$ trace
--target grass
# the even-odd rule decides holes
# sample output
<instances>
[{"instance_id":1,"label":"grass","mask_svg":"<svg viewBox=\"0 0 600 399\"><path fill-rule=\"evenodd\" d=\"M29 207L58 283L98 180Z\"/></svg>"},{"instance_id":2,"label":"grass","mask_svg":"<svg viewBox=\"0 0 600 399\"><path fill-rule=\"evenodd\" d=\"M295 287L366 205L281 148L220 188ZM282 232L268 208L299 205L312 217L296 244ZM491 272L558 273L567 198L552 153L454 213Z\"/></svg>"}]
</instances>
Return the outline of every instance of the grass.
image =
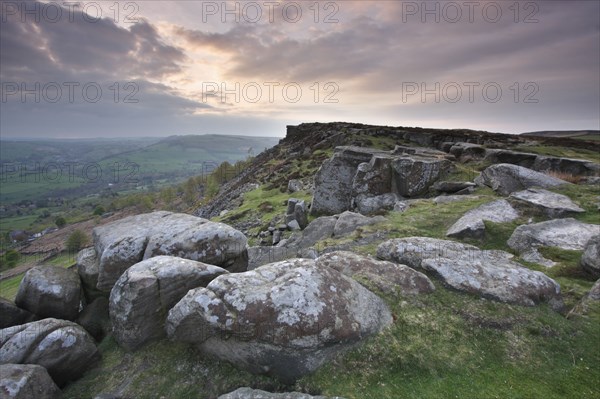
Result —
<instances>
[{"instance_id":1,"label":"grass","mask_svg":"<svg viewBox=\"0 0 600 399\"><path fill-rule=\"evenodd\" d=\"M23 275L19 275L14 277L0 281L0 296L7 299L14 301L20 284L23 278Z\"/></svg>"},{"instance_id":2,"label":"grass","mask_svg":"<svg viewBox=\"0 0 600 399\"><path fill-rule=\"evenodd\" d=\"M585 149L554 146L537 145L531 146L522 145L514 148L512 150L551 156L588 160L596 162L600 162L600 155L597 151L597 149Z\"/></svg>"}]
</instances>

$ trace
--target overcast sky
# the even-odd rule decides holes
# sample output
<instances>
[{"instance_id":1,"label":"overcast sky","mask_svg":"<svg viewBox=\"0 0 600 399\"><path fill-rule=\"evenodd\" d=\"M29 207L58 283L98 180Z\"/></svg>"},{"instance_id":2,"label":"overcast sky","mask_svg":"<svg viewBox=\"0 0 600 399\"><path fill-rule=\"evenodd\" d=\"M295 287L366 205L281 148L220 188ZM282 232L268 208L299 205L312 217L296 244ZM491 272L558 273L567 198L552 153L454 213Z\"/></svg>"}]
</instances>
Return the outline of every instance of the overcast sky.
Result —
<instances>
[{"instance_id":1,"label":"overcast sky","mask_svg":"<svg viewBox=\"0 0 600 399\"><path fill-rule=\"evenodd\" d=\"M307 122L352 121L372 124L475 129L511 133L542 130L600 129L600 1L431 1L427 2L393 1L297 1L218 2L186 1L131 1L31 2L2 0L1 4L0 77L2 83L0 126L1 137L113 137L211 133L271 136L284 136L286 125Z\"/></svg>"}]
</instances>

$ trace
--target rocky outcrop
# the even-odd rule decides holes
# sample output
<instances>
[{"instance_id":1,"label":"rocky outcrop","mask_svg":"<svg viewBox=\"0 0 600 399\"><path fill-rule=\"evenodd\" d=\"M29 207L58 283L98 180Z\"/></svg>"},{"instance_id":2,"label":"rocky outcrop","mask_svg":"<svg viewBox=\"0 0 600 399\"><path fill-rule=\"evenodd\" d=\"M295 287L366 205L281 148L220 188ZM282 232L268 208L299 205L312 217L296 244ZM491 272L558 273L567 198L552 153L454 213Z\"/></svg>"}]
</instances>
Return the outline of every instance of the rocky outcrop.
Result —
<instances>
[{"instance_id":1,"label":"rocky outcrop","mask_svg":"<svg viewBox=\"0 0 600 399\"><path fill-rule=\"evenodd\" d=\"M315 370L341 351L351 347L390 324L392 320L390 312L382 300L353 280L330 268L317 267L312 259L294 259L264 266L245 273L221 275L205 287L192 290L169 312L166 328L169 336L174 340L198 344L203 351L229 361L235 365L254 373L273 375L287 384Z\"/></svg>"},{"instance_id":2,"label":"rocky outcrop","mask_svg":"<svg viewBox=\"0 0 600 399\"><path fill-rule=\"evenodd\" d=\"M581 208L576 204L567 196L551 192L547 190L538 188L531 188L526 190L515 192L511 194L508 200L516 207L530 214L541 214L551 218L559 218L571 216L574 214L585 212L585 210Z\"/></svg>"},{"instance_id":3,"label":"rocky outcrop","mask_svg":"<svg viewBox=\"0 0 600 399\"><path fill-rule=\"evenodd\" d=\"M52 380L45 368L38 365L28 364L4 364L0 366L0 397L4 399L58 399L61 395L61 391Z\"/></svg>"},{"instance_id":4,"label":"rocky outcrop","mask_svg":"<svg viewBox=\"0 0 600 399\"><path fill-rule=\"evenodd\" d=\"M392 191L402 197L415 197L424 194L435 182L444 177L452 169L452 163L446 159L421 157L402 157L392 162L393 177L392 184Z\"/></svg>"},{"instance_id":5,"label":"rocky outcrop","mask_svg":"<svg viewBox=\"0 0 600 399\"><path fill-rule=\"evenodd\" d=\"M482 205L465 213L462 217L449 228L446 234L448 237L467 238L482 238L485 234L485 226L484 221L489 221L497 223L504 223L516 220L520 215L511 205L508 201L503 199L487 203Z\"/></svg>"},{"instance_id":6,"label":"rocky outcrop","mask_svg":"<svg viewBox=\"0 0 600 399\"><path fill-rule=\"evenodd\" d=\"M329 267L345 275L354 279L368 288L375 288L386 294L391 294L412 295L430 293L434 291L435 287L431 281L424 274L406 266L386 261L381 261L346 251L337 251L325 254L316 259L316 265L319 267Z\"/></svg>"},{"instance_id":7,"label":"rocky outcrop","mask_svg":"<svg viewBox=\"0 0 600 399\"><path fill-rule=\"evenodd\" d=\"M542 273L528 269L512 260L513 255L503 251L485 251L473 246L450 241L421 237L411 237L386 241L378 247L377 254L379 258L405 264L433 274L441 279L444 284L456 290L499 301L527 306L533 306L539 303L548 302L556 311L563 308L559 284Z\"/></svg>"},{"instance_id":8,"label":"rocky outcrop","mask_svg":"<svg viewBox=\"0 0 600 399\"><path fill-rule=\"evenodd\" d=\"M20 285L16 296L15 303L20 307L42 318L49 317L53 317L68 320L75 320L79 314L81 286L79 276L73 271L59 267L42 265L34 267L27 271Z\"/></svg>"},{"instance_id":9,"label":"rocky outcrop","mask_svg":"<svg viewBox=\"0 0 600 399\"><path fill-rule=\"evenodd\" d=\"M307 394L295 392L283 393L271 393L261 390L257 390L245 387L244 388L240 388L235 391L219 396L218 399L344 399L340 397L334 397L330 398L323 396L312 396Z\"/></svg>"},{"instance_id":10,"label":"rocky outcrop","mask_svg":"<svg viewBox=\"0 0 600 399\"><path fill-rule=\"evenodd\" d=\"M527 168L506 163L488 166L475 181L477 184L488 186L498 193L506 196L514 192L534 187L545 188L549 188L572 184L563 180L532 170Z\"/></svg>"},{"instance_id":11,"label":"rocky outcrop","mask_svg":"<svg viewBox=\"0 0 600 399\"><path fill-rule=\"evenodd\" d=\"M600 174L600 165L591 161L559 157L555 157L515 151L499 149L487 149L484 160L490 163L508 163L528 168L536 171L545 172L557 172L581 176L596 176Z\"/></svg>"},{"instance_id":12,"label":"rocky outcrop","mask_svg":"<svg viewBox=\"0 0 600 399\"><path fill-rule=\"evenodd\" d=\"M108 292L124 271L134 264L154 256L169 255L220 266L231 271L242 271L247 269L247 254L246 250L247 238L240 232L227 225L188 215L165 212L154 212L154 213L132 216L107 225L96 227L93 234L96 252L99 259L99 274L97 288L103 291Z\"/></svg>"},{"instance_id":13,"label":"rocky outcrop","mask_svg":"<svg viewBox=\"0 0 600 399\"><path fill-rule=\"evenodd\" d=\"M600 234L592 237L590 239L585 246L583 255L580 262L582 267L591 274L596 277L600 279Z\"/></svg>"},{"instance_id":14,"label":"rocky outcrop","mask_svg":"<svg viewBox=\"0 0 600 399\"><path fill-rule=\"evenodd\" d=\"M0 364L36 364L44 367L57 385L60 387L69 381L75 380L96 363L100 358L100 354L91 336L80 326L70 321L49 318L46 319L0 330Z\"/></svg>"},{"instance_id":15,"label":"rocky outcrop","mask_svg":"<svg viewBox=\"0 0 600 399\"><path fill-rule=\"evenodd\" d=\"M120 346L129 351L134 351L150 341L165 338L164 325L168 311L191 289L205 286L216 277L228 272L219 267L185 259L168 256L158 256L143 261L129 268L119 279L111 291L109 308L113 329L114 338Z\"/></svg>"},{"instance_id":16,"label":"rocky outcrop","mask_svg":"<svg viewBox=\"0 0 600 399\"><path fill-rule=\"evenodd\" d=\"M476 186L475 183L469 182L440 181L433 184L433 189L438 192L441 193L453 194L463 192L463 190L467 190Z\"/></svg>"},{"instance_id":17,"label":"rocky outcrop","mask_svg":"<svg viewBox=\"0 0 600 399\"><path fill-rule=\"evenodd\" d=\"M26 310L19 308L16 304L11 301L0 296L0 329L10 327L27 323L36 320L37 318L34 314Z\"/></svg>"},{"instance_id":18,"label":"rocky outcrop","mask_svg":"<svg viewBox=\"0 0 600 399\"><path fill-rule=\"evenodd\" d=\"M538 250L539 247L556 247L567 250L583 250L587 244L594 235L600 234L600 225L589 224L570 218L558 219L528 225L524 225L517 227L509 239L507 243L509 247L517 251L524 260L541 264L548 267L554 266L554 262L543 257Z\"/></svg>"}]
</instances>

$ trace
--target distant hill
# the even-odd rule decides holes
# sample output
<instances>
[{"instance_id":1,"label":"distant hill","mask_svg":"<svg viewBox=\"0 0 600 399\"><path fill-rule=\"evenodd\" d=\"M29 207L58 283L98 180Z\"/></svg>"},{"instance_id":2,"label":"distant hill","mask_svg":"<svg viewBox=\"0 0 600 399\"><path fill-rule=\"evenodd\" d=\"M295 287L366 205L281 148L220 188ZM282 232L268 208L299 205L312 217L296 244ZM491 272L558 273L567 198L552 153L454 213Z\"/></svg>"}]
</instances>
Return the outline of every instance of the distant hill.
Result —
<instances>
[{"instance_id":1,"label":"distant hill","mask_svg":"<svg viewBox=\"0 0 600 399\"><path fill-rule=\"evenodd\" d=\"M571 138L580 140L593 141L600 141L600 130L581 130L579 131L541 131L521 133L522 136L537 137L565 138Z\"/></svg>"}]
</instances>

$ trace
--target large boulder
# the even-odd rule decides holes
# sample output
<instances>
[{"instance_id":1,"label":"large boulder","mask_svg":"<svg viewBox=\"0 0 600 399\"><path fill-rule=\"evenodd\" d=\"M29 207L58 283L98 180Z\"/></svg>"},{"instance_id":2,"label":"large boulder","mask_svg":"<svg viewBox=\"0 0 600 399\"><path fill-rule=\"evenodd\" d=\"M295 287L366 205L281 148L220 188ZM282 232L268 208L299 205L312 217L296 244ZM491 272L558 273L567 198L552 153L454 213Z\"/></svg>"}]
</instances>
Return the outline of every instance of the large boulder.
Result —
<instances>
[{"instance_id":1,"label":"large boulder","mask_svg":"<svg viewBox=\"0 0 600 399\"><path fill-rule=\"evenodd\" d=\"M32 364L2 364L0 367L0 397L4 399L58 399L61 395L61 391L53 381L44 367Z\"/></svg>"},{"instance_id":2,"label":"large boulder","mask_svg":"<svg viewBox=\"0 0 600 399\"><path fill-rule=\"evenodd\" d=\"M487 203L482 205L465 213L462 217L449 228L446 234L449 237L466 238L464 237L475 238L482 238L485 234L485 226L484 221L489 221L497 223L501 223L510 222L516 220L520 215L511 205L508 201L503 199Z\"/></svg>"},{"instance_id":3,"label":"large boulder","mask_svg":"<svg viewBox=\"0 0 600 399\"><path fill-rule=\"evenodd\" d=\"M122 273L135 263L159 255L169 255L202 262L223 267L231 271L242 271L247 269L247 239L240 231L221 223L216 223L190 215L165 212L154 212L125 218L110 224L96 227L93 232L95 248L99 258L99 272L97 288L108 293Z\"/></svg>"},{"instance_id":4,"label":"large boulder","mask_svg":"<svg viewBox=\"0 0 600 399\"><path fill-rule=\"evenodd\" d=\"M581 259L581 266L590 273L597 278L600 278L600 235L596 235L591 237L587 244L585 245L584 252Z\"/></svg>"},{"instance_id":5,"label":"large boulder","mask_svg":"<svg viewBox=\"0 0 600 399\"><path fill-rule=\"evenodd\" d=\"M62 386L69 381L75 380L81 376L100 359L100 354L91 336L80 326L69 321L50 318L0 330L0 364L36 364L44 367L58 386Z\"/></svg>"},{"instance_id":6,"label":"large boulder","mask_svg":"<svg viewBox=\"0 0 600 399\"><path fill-rule=\"evenodd\" d=\"M406 266L386 261L381 261L346 251L335 251L323 255L316 259L316 265L320 267L329 267L340 272L345 275L354 279L362 284L366 283L366 288L376 288L384 293L389 294L413 295L433 292L436 288L431 281L424 274Z\"/></svg>"},{"instance_id":7,"label":"large boulder","mask_svg":"<svg viewBox=\"0 0 600 399\"><path fill-rule=\"evenodd\" d=\"M296 221L300 229L304 229L308 224L307 208L304 200L294 199L296 198L291 198L288 200L288 204L286 216L286 223L290 224L289 223L293 221Z\"/></svg>"},{"instance_id":8,"label":"large boulder","mask_svg":"<svg viewBox=\"0 0 600 399\"><path fill-rule=\"evenodd\" d=\"M357 197L362 196L373 197L392 192L392 171L391 164L393 157L387 154L373 155L370 161L360 164L357 168L352 184L352 196Z\"/></svg>"},{"instance_id":9,"label":"large boulder","mask_svg":"<svg viewBox=\"0 0 600 399\"><path fill-rule=\"evenodd\" d=\"M333 229L333 237L343 237L348 235L354 232L357 228L375 224L384 222L386 221L385 217L380 216L370 217L364 216L360 214L352 212L347 211L339 215Z\"/></svg>"},{"instance_id":10,"label":"large boulder","mask_svg":"<svg viewBox=\"0 0 600 399\"><path fill-rule=\"evenodd\" d=\"M393 179L392 182L392 191L402 197L415 197L425 193L435 182L444 177L452 168L452 163L447 159L431 157L409 156L401 156L392 162Z\"/></svg>"},{"instance_id":11,"label":"large boulder","mask_svg":"<svg viewBox=\"0 0 600 399\"><path fill-rule=\"evenodd\" d=\"M99 263L96 251L93 247L82 249L77 255L76 264L77 271L80 277L83 290L86 301L89 303L93 302L97 297L106 297L108 293L98 290L97 288L99 272Z\"/></svg>"},{"instance_id":12,"label":"large boulder","mask_svg":"<svg viewBox=\"0 0 600 399\"><path fill-rule=\"evenodd\" d=\"M511 248L517 251L524 260L541 264L548 267L556 265L553 261L544 258L538 250L539 247L555 247L567 250L584 250L585 246L591 239L595 235L600 234L600 225L589 224L570 218L558 219L528 225L524 225L517 227L509 239L507 243Z\"/></svg>"},{"instance_id":13,"label":"large boulder","mask_svg":"<svg viewBox=\"0 0 600 399\"><path fill-rule=\"evenodd\" d=\"M509 200L515 207L522 209L528 213L539 213L552 218L560 218L569 216L575 214L585 212L585 210L581 208L576 204L567 196L555 193L544 189L536 188L531 188L526 190L515 192L510 195Z\"/></svg>"},{"instance_id":14,"label":"large boulder","mask_svg":"<svg viewBox=\"0 0 600 399\"><path fill-rule=\"evenodd\" d=\"M217 276L228 273L225 269L215 266L180 258L168 256L157 256L143 261L129 268L119 279L111 291L109 309L113 330L114 337L120 346L132 352L150 341L165 338L164 325L168 311L191 289L205 286Z\"/></svg>"},{"instance_id":15,"label":"large boulder","mask_svg":"<svg viewBox=\"0 0 600 399\"><path fill-rule=\"evenodd\" d=\"M81 298L81 285L79 277L74 271L59 267L42 265L34 267L27 271L19 287L16 297L15 302L19 307L27 310L35 314L41 318L52 317L68 320L75 320L78 316Z\"/></svg>"},{"instance_id":16,"label":"large boulder","mask_svg":"<svg viewBox=\"0 0 600 399\"><path fill-rule=\"evenodd\" d=\"M34 314L26 310L19 308L16 304L11 301L0 296L0 328L5 328L23 324L36 320L37 318Z\"/></svg>"},{"instance_id":17,"label":"large boulder","mask_svg":"<svg viewBox=\"0 0 600 399\"><path fill-rule=\"evenodd\" d=\"M547 302L557 311L563 307L559 284L541 272L529 270L511 259L513 255L503 251L485 251L473 246L450 241L421 237L411 237L386 241L378 247L377 254L378 258L400 262L431 273L440 278L444 284L456 290L499 301L527 306L533 306L539 303Z\"/></svg>"},{"instance_id":18,"label":"large boulder","mask_svg":"<svg viewBox=\"0 0 600 399\"><path fill-rule=\"evenodd\" d=\"M166 328L169 336L174 340L198 344L202 350L254 373L273 375L287 384L315 370L341 351L354 346L369 336L376 333L393 321L385 302L353 280L330 268L316 266L312 259L294 259L263 266L249 272L219 276L206 287L192 290L169 312Z\"/></svg>"},{"instance_id":19,"label":"large boulder","mask_svg":"<svg viewBox=\"0 0 600 399\"><path fill-rule=\"evenodd\" d=\"M393 210L396 204L400 199L396 194L392 193L388 193L375 196L359 195L354 200L354 204L356 208L361 214L366 215L375 214L387 211Z\"/></svg>"},{"instance_id":20,"label":"large boulder","mask_svg":"<svg viewBox=\"0 0 600 399\"><path fill-rule=\"evenodd\" d=\"M77 320L77 324L81 325L97 342L101 341L112 331L112 327L109 316L109 302L107 297L98 297L92 302L84 307L84 308L80 313Z\"/></svg>"},{"instance_id":21,"label":"large boulder","mask_svg":"<svg viewBox=\"0 0 600 399\"><path fill-rule=\"evenodd\" d=\"M322 396L312 396L307 394L295 392L281 393L271 393L261 390L257 390L246 387L240 388L232 392L219 396L218 399L344 399L340 397L329 398Z\"/></svg>"},{"instance_id":22,"label":"large boulder","mask_svg":"<svg viewBox=\"0 0 600 399\"><path fill-rule=\"evenodd\" d=\"M315 186L311 209L311 214L316 215L329 215L338 214L350 209L353 192L353 181L359 165L370 161L373 155L381 151L356 147L337 147L332 157L324 162L315 175Z\"/></svg>"},{"instance_id":23,"label":"large boulder","mask_svg":"<svg viewBox=\"0 0 600 399\"><path fill-rule=\"evenodd\" d=\"M501 195L508 195L514 192L534 187L547 188L557 187L562 185L571 184L565 181L524 167L511 164L504 163L492 165L485 169L476 180L477 184L488 186Z\"/></svg>"}]
</instances>

